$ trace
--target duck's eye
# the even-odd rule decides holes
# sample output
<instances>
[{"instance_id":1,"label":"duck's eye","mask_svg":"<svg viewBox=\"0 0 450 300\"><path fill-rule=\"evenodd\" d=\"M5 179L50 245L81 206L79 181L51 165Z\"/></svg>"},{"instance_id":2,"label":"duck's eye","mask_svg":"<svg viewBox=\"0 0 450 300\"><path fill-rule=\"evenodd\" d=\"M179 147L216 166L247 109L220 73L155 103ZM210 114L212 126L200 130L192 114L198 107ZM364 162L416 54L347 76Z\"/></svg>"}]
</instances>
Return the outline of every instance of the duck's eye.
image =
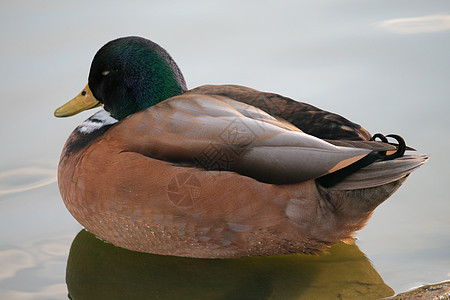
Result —
<instances>
[{"instance_id":1,"label":"duck's eye","mask_svg":"<svg viewBox=\"0 0 450 300\"><path fill-rule=\"evenodd\" d=\"M105 72L104 70L101 74L104 76L107 76L110 72L111 71L107 70Z\"/></svg>"},{"instance_id":2,"label":"duck's eye","mask_svg":"<svg viewBox=\"0 0 450 300\"><path fill-rule=\"evenodd\" d=\"M81 93L82 96L85 96L87 93L86 89L85 91L84 89Z\"/></svg>"}]
</instances>

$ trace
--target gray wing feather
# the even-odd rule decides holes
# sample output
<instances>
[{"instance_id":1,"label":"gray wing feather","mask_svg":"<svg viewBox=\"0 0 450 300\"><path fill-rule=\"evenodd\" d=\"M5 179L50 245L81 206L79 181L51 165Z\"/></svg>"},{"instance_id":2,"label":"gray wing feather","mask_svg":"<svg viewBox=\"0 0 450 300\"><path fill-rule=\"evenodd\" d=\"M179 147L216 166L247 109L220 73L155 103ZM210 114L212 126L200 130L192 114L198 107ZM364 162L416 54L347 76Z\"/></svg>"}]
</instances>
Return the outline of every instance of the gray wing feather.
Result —
<instances>
[{"instance_id":1,"label":"gray wing feather","mask_svg":"<svg viewBox=\"0 0 450 300\"><path fill-rule=\"evenodd\" d=\"M425 163L428 158L426 155L407 155L393 160L379 161L375 162L370 165L365 167L350 175L344 180L332 187L332 189L343 190L347 190L360 189L378 186L393 182L408 175L413 171Z\"/></svg>"}]
</instances>

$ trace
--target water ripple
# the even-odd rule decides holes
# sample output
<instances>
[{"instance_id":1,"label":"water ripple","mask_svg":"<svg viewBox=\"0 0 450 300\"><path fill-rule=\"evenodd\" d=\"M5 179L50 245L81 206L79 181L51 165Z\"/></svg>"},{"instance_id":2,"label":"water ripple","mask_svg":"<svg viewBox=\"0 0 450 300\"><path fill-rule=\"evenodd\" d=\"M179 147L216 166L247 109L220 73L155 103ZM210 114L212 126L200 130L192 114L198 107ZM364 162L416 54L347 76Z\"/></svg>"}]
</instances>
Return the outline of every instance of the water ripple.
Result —
<instances>
[{"instance_id":1,"label":"water ripple","mask_svg":"<svg viewBox=\"0 0 450 300\"><path fill-rule=\"evenodd\" d=\"M0 195L15 193L21 192L37 188L56 182L56 169L48 169L37 167L24 167L26 168L21 168L0 172Z\"/></svg>"},{"instance_id":2,"label":"water ripple","mask_svg":"<svg viewBox=\"0 0 450 300\"><path fill-rule=\"evenodd\" d=\"M377 27L394 33L403 34L411 34L420 33L437 32L441 31L450 30L450 14L441 14L439 15L431 15L419 17L393 19L382 21L376 24Z\"/></svg>"}]
</instances>

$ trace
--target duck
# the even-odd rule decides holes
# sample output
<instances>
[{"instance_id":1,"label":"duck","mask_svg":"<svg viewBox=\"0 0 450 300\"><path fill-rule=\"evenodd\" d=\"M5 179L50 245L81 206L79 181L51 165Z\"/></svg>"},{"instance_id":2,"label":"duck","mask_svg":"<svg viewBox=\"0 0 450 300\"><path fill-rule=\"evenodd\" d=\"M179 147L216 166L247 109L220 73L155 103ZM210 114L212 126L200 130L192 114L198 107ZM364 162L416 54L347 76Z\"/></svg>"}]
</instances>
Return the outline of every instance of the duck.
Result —
<instances>
[{"instance_id":1,"label":"duck","mask_svg":"<svg viewBox=\"0 0 450 300\"><path fill-rule=\"evenodd\" d=\"M104 241L129 250L165 255L201 258L226 258L318 253L334 244L354 238L354 234L364 226L374 210L399 188L412 171L424 164L429 156L405 153L412 150L398 134L384 135L380 133L372 135L363 127L337 114L276 94L236 85L206 85L188 90L181 70L166 50L150 40L135 35L111 40L98 50L92 61L86 86L74 99L55 110L55 117L67 117L95 107L103 107L75 128L64 145L58 167L58 186L66 208L84 228Z\"/></svg>"}]
</instances>

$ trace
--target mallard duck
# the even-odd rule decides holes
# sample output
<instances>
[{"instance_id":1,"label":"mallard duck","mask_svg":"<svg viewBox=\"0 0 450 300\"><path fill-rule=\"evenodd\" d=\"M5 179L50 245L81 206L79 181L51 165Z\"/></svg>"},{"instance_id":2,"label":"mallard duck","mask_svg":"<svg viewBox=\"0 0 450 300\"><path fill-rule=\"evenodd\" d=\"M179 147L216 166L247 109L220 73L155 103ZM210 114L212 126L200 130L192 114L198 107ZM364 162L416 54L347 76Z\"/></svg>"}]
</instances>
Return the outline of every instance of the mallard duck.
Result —
<instances>
[{"instance_id":1,"label":"mallard duck","mask_svg":"<svg viewBox=\"0 0 450 300\"><path fill-rule=\"evenodd\" d=\"M125 37L110 41L97 52L92 62L86 87L72 100L55 111L57 117L69 116L84 110L102 105L103 109L91 116L74 130L63 148L58 169L59 188L67 209L86 229L102 239L127 249L158 254L205 258L221 258L298 253L314 253L332 244L351 238L356 230L361 229L375 208L392 194L412 171L424 163L427 156L404 155L405 150L411 150L399 135L371 135L362 127L336 114L275 94L235 85L208 85L188 90L181 71L170 55L156 43L140 37Z\"/></svg>"}]
</instances>

